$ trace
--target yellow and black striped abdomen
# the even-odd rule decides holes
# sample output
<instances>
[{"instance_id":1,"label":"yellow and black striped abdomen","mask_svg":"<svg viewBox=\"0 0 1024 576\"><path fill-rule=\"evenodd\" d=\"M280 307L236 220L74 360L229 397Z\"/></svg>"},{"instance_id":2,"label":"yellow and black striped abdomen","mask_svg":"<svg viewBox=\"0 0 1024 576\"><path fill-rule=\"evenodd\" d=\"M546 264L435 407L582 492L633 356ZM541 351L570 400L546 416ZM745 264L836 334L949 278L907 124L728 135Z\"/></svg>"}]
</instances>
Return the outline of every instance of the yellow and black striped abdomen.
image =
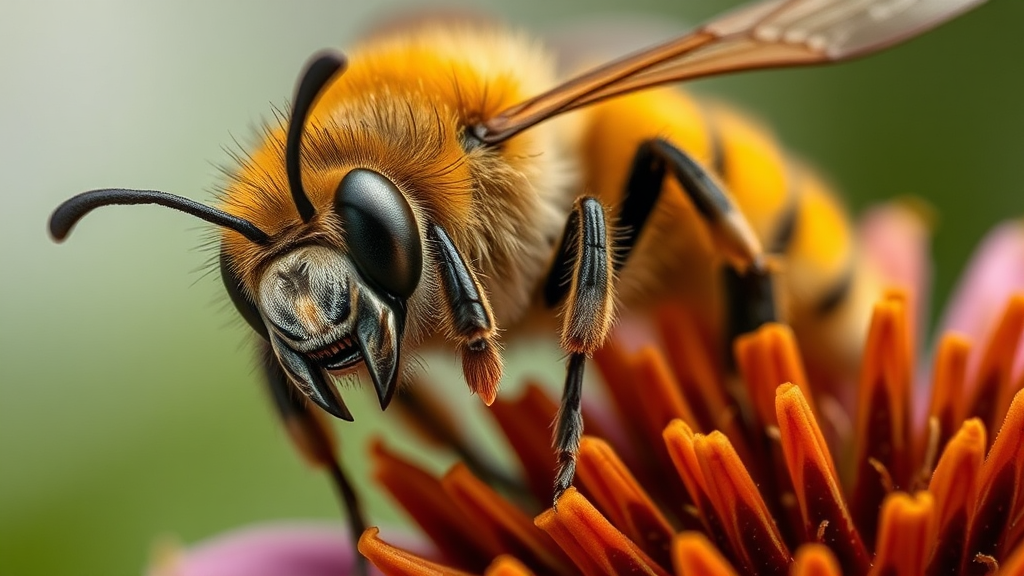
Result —
<instances>
[{"instance_id":1,"label":"yellow and black striped abdomen","mask_svg":"<svg viewBox=\"0 0 1024 576\"><path fill-rule=\"evenodd\" d=\"M834 361L854 361L865 331L876 282L860 261L855 235L840 201L814 173L787 155L767 130L725 105L704 103L677 89L661 89L636 94L604 102L585 112L580 151L586 193L597 195L613 209L620 204L636 150L642 141L662 137L684 150L717 175L759 237L767 252L779 255L780 302L802 345ZM719 255L715 254L703 220L675 182L668 178L663 187L662 198L622 273L619 292L622 308L633 311L667 299L682 299L712 327L721 326L722 292Z\"/></svg>"}]
</instances>

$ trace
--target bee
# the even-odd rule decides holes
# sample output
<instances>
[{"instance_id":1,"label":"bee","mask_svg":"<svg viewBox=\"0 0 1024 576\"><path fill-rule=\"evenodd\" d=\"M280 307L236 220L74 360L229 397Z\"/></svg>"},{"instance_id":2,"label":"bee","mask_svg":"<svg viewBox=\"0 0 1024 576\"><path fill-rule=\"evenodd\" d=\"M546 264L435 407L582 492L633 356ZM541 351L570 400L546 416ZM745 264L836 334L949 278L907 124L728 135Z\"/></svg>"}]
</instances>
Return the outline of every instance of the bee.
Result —
<instances>
[{"instance_id":1,"label":"bee","mask_svg":"<svg viewBox=\"0 0 1024 576\"><path fill-rule=\"evenodd\" d=\"M426 21L388 30L367 40L347 57L330 51L315 55L300 76L289 116L266 129L261 142L240 157L216 208L158 190L104 189L82 193L59 205L48 223L52 238L62 242L81 218L97 206L158 203L220 226L219 266L226 291L240 314L261 339L263 369L286 420L314 417L310 403L343 420L354 419L331 379L356 372L369 377L382 409L388 408L407 370L409 353L426 348L450 348L460 357L467 385L489 405L495 399L502 372L501 341L540 324L557 330L567 361L564 392L554 426L555 499L572 484L582 428L581 399L585 359L604 343L619 308L644 315L661 302L679 302L701 308L709 325L722 325L726 340L785 314L805 347L840 362L855 357L875 284L858 258L852 231L837 200L813 174L785 155L766 132L730 109L704 104L664 84L735 71L836 62L874 52L929 29L979 4L984 0L766 0L730 12L683 36L559 82L550 55L527 37L491 26ZM355 496L337 468L356 534L362 523ZM786 269L785 278L774 278L777 258Z\"/></svg>"}]
</instances>

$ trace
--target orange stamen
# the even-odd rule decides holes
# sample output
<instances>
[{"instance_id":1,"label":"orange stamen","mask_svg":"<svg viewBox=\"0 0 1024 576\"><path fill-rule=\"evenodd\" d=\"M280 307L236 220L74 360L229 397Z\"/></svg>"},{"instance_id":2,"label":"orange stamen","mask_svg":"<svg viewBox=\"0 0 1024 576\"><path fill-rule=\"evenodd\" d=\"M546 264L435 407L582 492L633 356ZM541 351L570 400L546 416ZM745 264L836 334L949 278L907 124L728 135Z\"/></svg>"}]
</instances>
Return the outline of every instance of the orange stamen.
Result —
<instances>
[{"instance_id":1,"label":"orange stamen","mask_svg":"<svg viewBox=\"0 0 1024 576\"><path fill-rule=\"evenodd\" d=\"M442 574L446 576L470 576L470 574L429 561L403 549L390 545L379 538L379 528L373 527L367 529L358 540L358 551L363 555L386 576L436 576Z\"/></svg>"},{"instance_id":2,"label":"orange stamen","mask_svg":"<svg viewBox=\"0 0 1024 576\"><path fill-rule=\"evenodd\" d=\"M877 514L887 491L879 480L878 467L887 471L897 489L908 485L913 468L910 457L908 409L912 363L906 301L900 294L892 293L875 305L863 360L859 392L854 461L857 467L851 504L852 513L856 524L864 539L870 541L875 538Z\"/></svg>"},{"instance_id":3,"label":"orange stamen","mask_svg":"<svg viewBox=\"0 0 1024 576\"><path fill-rule=\"evenodd\" d=\"M681 391L687 403L693 410L693 414L697 421L693 424L700 430L721 430L733 439L733 432L728 426L735 421L728 415L736 410L721 384L722 378L713 361L714 353L700 333L693 315L677 305L668 305L660 308L656 316L658 331L665 343L664 355L680 386Z\"/></svg>"},{"instance_id":4,"label":"orange stamen","mask_svg":"<svg viewBox=\"0 0 1024 576\"><path fill-rule=\"evenodd\" d=\"M486 533L485 542L497 544L497 548L486 550L492 557L508 553L543 572L563 573L571 571L571 563L558 546L542 531L537 528L529 517L472 474L466 466L460 463L455 465L441 480L441 486L463 513L463 518L471 519L472 530Z\"/></svg>"},{"instance_id":5,"label":"orange stamen","mask_svg":"<svg viewBox=\"0 0 1024 576\"><path fill-rule=\"evenodd\" d=\"M934 362L932 381L932 396L928 416L937 418L940 427L937 446L945 446L964 418L965 409L963 392L967 366L971 345L968 339L956 333L950 333L943 336L939 343Z\"/></svg>"},{"instance_id":6,"label":"orange stamen","mask_svg":"<svg viewBox=\"0 0 1024 576\"><path fill-rule=\"evenodd\" d=\"M667 366L664 356L655 349L648 347L638 352L633 368L635 377L644 386L641 392L634 389L633 393L638 395L645 417L642 421L635 423L643 426L646 430L645 438L648 440L659 437L665 426L674 419L682 419L692 425L696 425L696 418L680 392L680 385Z\"/></svg>"},{"instance_id":7,"label":"orange stamen","mask_svg":"<svg viewBox=\"0 0 1024 576\"><path fill-rule=\"evenodd\" d=\"M791 568L790 576L842 576L843 572L840 568L839 563L829 548L821 544L804 544L798 548ZM850 574L859 574L864 572L853 572Z\"/></svg>"},{"instance_id":8,"label":"orange stamen","mask_svg":"<svg viewBox=\"0 0 1024 576\"><path fill-rule=\"evenodd\" d=\"M937 464L927 490L935 498L935 512L930 526L928 539L936 547L928 565L927 574L942 574L945 567L958 566L962 563L967 532L977 495L979 476L984 459L987 442L985 427L978 418L972 418L964 423L946 446Z\"/></svg>"},{"instance_id":9,"label":"orange stamen","mask_svg":"<svg viewBox=\"0 0 1024 576\"><path fill-rule=\"evenodd\" d=\"M549 502L552 495L552 472L556 467L556 460L551 445L550 429L545 423L551 422L557 411L557 406L538 384L532 382L527 385L519 398L512 400L500 398L491 406L489 412L495 419L508 440L522 465L530 491L541 502Z\"/></svg>"},{"instance_id":10,"label":"orange stamen","mask_svg":"<svg viewBox=\"0 0 1024 576\"><path fill-rule=\"evenodd\" d=\"M673 546L673 557L675 570L682 576L738 576L735 570L710 541L700 532L683 532L675 540Z\"/></svg>"},{"instance_id":11,"label":"orange stamen","mask_svg":"<svg viewBox=\"0 0 1024 576\"><path fill-rule=\"evenodd\" d=\"M513 557L506 555L501 555L484 571L484 576L535 576L528 568Z\"/></svg>"},{"instance_id":12,"label":"orange stamen","mask_svg":"<svg viewBox=\"0 0 1024 576\"><path fill-rule=\"evenodd\" d=\"M720 546L727 543L724 531L710 498L702 469L696 455L694 445L695 435L690 427L681 420L673 420L663 432L663 438L675 468L697 510L706 532L712 535Z\"/></svg>"},{"instance_id":13,"label":"orange stamen","mask_svg":"<svg viewBox=\"0 0 1024 576\"><path fill-rule=\"evenodd\" d=\"M864 574L870 565L870 559L846 505L834 463L816 419L800 388L790 383L778 387L775 406L787 468L794 487L803 521L804 542L813 538L831 547L846 570L853 574Z\"/></svg>"},{"instance_id":14,"label":"orange stamen","mask_svg":"<svg viewBox=\"0 0 1024 576\"><path fill-rule=\"evenodd\" d=\"M755 331L741 336L735 341L735 355L761 427L776 425L775 395L777 387L784 383L792 383L799 387L805 399L812 398L803 366L792 331L788 326L771 323L762 326Z\"/></svg>"},{"instance_id":15,"label":"orange stamen","mask_svg":"<svg viewBox=\"0 0 1024 576\"><path fill-rule=\"evenodd\" d=\"M671 459L661 439L662 430L673 419L679 418L693 425L696 419L681 393L679 383L669 369L663 356L654 348L647 346L634 355L629 362L630 377L608 388L617 400L620 395L631 396L629 410L636 414L622 410L621 415L637 433L637 450L659 468L664 469L669 467ZM681 487L670 477L667 483L664 476L653 478L654 482L646 485L661 489L658 495L671 502L677 502Z\"/></svg>"},{"instance_id":16,"label":"orange stamen","mask_svg":"<svg viewBox=\"0 0 1024 576\"><path fill-rule=\"evenodd\" d=\"M1015 543L1009 541L1011 521L1020 513L1024 497L1021 493L1024 488L1024 390L1014 396L1004 421L981 468L976 506L971 519L966 553L969 557L978 554L988 555L1000 560L1009 554L1008 547Z\"/></svg>"},{"instance_id":17,"label":"orange stamen","mask_svg":"<svg viewBox=\"0 0 1024 576\"><path fill-rule=\"evenodd\" d=\"M1024 295L1018 294L1011 298L1001 316L999 322L986 347L972 386L973 393L969 415L980 417L990 429L996 429L1004 417L1016 390L1012 385L1013 370L1016 350L1024 328Z\"/></svg>"},{"instance_id":18,"label":"orange stamen","mask_svg":"<svg viewBox=\"0 0 1024 576\"><path fill-rule=\"evenodd\" d=\"M913 496L899 491L887 497L883 503L879 525L874 565L868 576L922 574L925 563L933 549L927 537L930 524L935 511L933 497L927 492L919 492Z\"/></svg>"},{"instance_id":19,"label":"orange stamen","mask_svg":"<svg viewBox=\"0 0 1024 576\"><path fill-rule=\"evenodd\" d=\"M647 493L637 482L625 465L605 441L585 435L582 440L577 467L577 477L579 482L587 491L599 509L632 540L663 567L671 566L670 551L674 530Z\"/></svg>"},{"instance_id":20,"label":"orange stamen","mask_svg":"<svg viewBox=\"0 0 1024 576\"><path fill-rule=\"evenodd\" d=\"M748 472L727 438L717 431L705 436L697 434L693 438L693 448L703 474L708 495L727 536L739 565L747 572L761 575L776 574L786 574L791 558L789 552L769 511Z\"/></svg>"},{"instance_id":21,"label":"orange stamen","mask_svg":"<svg viewBox=\"0 0 1024 576\"><path fill-rule=\"evenodd\" d=\"M1004 561L1000 563L1000 567L999 576L1024 576L1024 546L1018 546Z\"/></svg>"},{"instance_id":22,"label":"orange stamen","mask_svg":"<svg viewBox=\"0 0 1024 576\"><path fill-rule=\"evenodd\" d=\"M670 576L635 544L615 528L574 488L570 488L559 498L557 511L549 509L536 518L535 523L551 536L584 572L587 576L617 576L623 574L645 574L649 576Z\"/></svg>"},{"instance_id":23,"label":"orange stamen","mask_svg":"<svg viewBox=\"0 0 1024 576\"><path fill-rule=\"evenodd\" d=\"M412 518L435 544L446 560L457 566L473 570L481 570L490 563L493 556L485 551L498 549L499 545L490 534L476 529L472 523L466 522L466 517L447 494L440 483L434 476L387 450L380 441L375 441L370 448L374 464L374 478Z\"/></svg>"}]
</instances>

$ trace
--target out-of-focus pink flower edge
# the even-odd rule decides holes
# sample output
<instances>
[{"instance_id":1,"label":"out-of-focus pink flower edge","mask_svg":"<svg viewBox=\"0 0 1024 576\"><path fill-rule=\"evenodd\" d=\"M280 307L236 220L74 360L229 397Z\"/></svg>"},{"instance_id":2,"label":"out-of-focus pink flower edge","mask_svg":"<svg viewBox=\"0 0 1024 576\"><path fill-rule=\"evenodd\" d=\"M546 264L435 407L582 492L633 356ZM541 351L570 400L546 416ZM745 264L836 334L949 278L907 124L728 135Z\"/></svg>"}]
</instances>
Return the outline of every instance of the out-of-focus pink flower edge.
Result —
<instances>
[{"instance_id":1,"label":"out-of-focus pink flower edge","mask_svg":"<svg viewBox=\"0 0 1024 576\"><path fill-rule=\"evenodd\" d=\"M232 531L184 548L168 544L159 545L151 566L146 572L147 576L339 576L353 573L357 553L353 548L347 531L337 524L325 522L281 522L255 525ZM406 539L413 549L420 548L410 539L390 537L395 543ZM370 574L380 574L372 568Z\"/></svg>"},{"instance_id":2,"label":"out-of-focus pink flower edge","mask_svg":"<svg viewBox=\"0 0 1024 576\"><path fill-rule=\"evenodd\" d=\"M964 333L979 345L983 345L1011 295L1024 291L1024 221L1016 220L1003 223L988 233L972 256L967 270L961 275L957 286L939 325L940 334L950 330ZM1024 366L1024 346L1018 346L1015 363L1014 374L1019 374ZM979 355L973 357L976 364Z\"/></svg>"},{"instance_id":3,"label":"out-of-focus pink flower edge","mask_svg":"<svg viewBox=\"0 0 1024 576\"><path fill-rule=\"evenodd\" d=\"M1003 222L989 232L974 251L965 270L960 274L957 286L948 302L934 335L955 331L967 337L979 348L985 345L1009 299L1013 294L1024 293L1024 219ZM887 284L905 287L917 296L917 313L923 315L930 292L931 261L928 226L913 205L900 202L890 202L868 209L861 220L859 230L865 255ZM930 358L924 358L917 384L919 390L928 388L931 374ZM1024 341L1018 346L1013 373L1018 376L1024 368ZM982 354L974 353L969 361L968 378L975 373Z\"/></svg>"}]
</instances>

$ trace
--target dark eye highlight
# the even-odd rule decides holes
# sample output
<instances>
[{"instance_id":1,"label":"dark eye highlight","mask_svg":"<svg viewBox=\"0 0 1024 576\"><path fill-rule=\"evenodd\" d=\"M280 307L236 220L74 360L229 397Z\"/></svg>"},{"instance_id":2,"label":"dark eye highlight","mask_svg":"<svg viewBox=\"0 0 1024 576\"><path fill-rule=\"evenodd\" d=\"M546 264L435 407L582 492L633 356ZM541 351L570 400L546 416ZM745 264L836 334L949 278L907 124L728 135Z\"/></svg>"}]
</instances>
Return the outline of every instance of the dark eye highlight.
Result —
<instances>
[{"instance_id":1,"label":"dark eye highlight","mask_svg":"<svg viewBox=\"0 0 1024 576\"><path fill-rule=\"evenodd\" d=\"M400 299L407 299L419 284L422 266L422 246L415 217L405 197L393 182L375 171L360 168L350 171L339 184L335 198L335 210L342 219L351 258L366 281L376 288Z\"/></svg>"}]
</instances>

